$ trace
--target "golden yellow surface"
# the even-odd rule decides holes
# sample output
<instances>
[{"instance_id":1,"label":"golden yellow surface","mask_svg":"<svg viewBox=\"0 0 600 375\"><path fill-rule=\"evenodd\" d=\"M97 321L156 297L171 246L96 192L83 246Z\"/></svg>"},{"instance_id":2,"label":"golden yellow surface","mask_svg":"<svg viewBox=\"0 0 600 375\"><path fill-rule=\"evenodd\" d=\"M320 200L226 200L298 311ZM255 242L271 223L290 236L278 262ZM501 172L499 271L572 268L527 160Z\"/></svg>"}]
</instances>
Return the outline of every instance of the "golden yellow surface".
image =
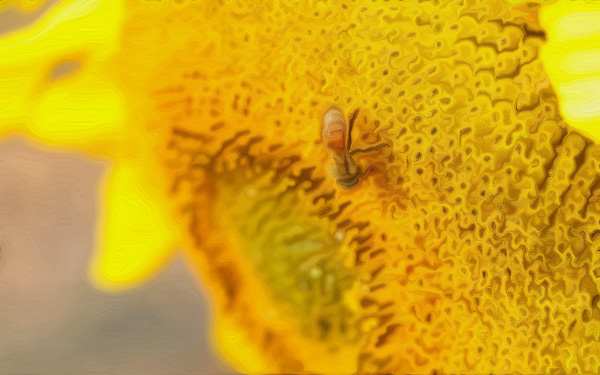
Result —
<instances>
[{"instance_id":1,"label":"golden yellow surface","mask_svg":"<svg viewBox=\"0 0 600 375\"><path fill-rule=\"evenodd\" d=\"M237 370L247 373L307 372L330 373L596 373L599 369L600 233L598 120L600 113L596 89L600 80L600 7L589 1L521 2L458 0L406 1L120 1L58 2L32 26L3 35L0 44L0 129L3 135L21 133L41 143L79 150L114 163L105 183L97 256L89 275L99 288L119 290L140 284L167 263L176 247L183 246L210 290L216 312L215 345ZM323 143L323 116L333 105L345 114L349 132L343 170L335 162Z\"/></svg>"}]
</instances>

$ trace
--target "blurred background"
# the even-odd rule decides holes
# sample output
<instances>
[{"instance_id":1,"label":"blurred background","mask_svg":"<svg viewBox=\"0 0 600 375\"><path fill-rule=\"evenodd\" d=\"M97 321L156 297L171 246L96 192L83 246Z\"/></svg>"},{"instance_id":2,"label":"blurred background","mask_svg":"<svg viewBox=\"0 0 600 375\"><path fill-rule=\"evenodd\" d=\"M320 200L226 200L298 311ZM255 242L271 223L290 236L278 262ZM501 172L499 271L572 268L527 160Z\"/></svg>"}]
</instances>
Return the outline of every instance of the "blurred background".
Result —
<instances>
[{"instance_id":1,"label":"blurred background","mask_svg":"<svg viewBox=\"0 0 600 375\"><path fill-rule=\"evenodd\" d=\"M96 290L85 279L87 264L93 252L99 182L109 165L76 155L41 149L19 138L11 138L0 143L0 374L39 373L88 373L209 374L230 373L215 355L209 339L210 318L206 297L182 258L176 258L158 277L136 290L120 294L106 294Z\"/></svg>"}]
</instances>

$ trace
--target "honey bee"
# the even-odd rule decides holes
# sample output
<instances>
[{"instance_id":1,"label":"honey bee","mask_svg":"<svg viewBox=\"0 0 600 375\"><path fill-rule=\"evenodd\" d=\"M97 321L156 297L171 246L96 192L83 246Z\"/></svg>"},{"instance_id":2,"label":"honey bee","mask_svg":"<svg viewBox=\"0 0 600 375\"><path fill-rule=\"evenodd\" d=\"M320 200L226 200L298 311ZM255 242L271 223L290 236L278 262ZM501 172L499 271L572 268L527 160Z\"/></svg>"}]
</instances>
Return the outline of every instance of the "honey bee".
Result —
<instances>
[{"instance_id":1,"label":"honey bee","mask_svg":"<svg viewBox=\"0 0 600 375\"><path fill-rule=\"evenodd\" d=\"M352 158L349 151L351 142L351 130L359 110L356 110L347 122L344 115L339 108L332 106L323 114L323 137L327 151L332 155L334 163L329 166L329 171L339 184L345 187L352 187L358 182L361 175L361 169Z\"/></svg>"}]
</instances>

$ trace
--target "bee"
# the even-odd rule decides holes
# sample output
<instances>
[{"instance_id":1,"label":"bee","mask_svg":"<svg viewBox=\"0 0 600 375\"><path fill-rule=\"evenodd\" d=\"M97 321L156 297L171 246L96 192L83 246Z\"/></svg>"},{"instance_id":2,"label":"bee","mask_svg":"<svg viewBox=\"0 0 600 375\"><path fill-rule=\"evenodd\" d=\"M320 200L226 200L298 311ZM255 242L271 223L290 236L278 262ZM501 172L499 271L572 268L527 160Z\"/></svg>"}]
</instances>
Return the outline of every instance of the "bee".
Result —
<instances>
[{"instance_id":1,"label":"bee","mask_svg":"<svg viewBox=\"0 0 600 375\"><path fill-rule=\"evenodd\" d=\"M322 136L327 150L333 157L333 163L329 165L329 171L339 184L348 188L355 186L359 181L362 173L360 166L354 161L350 154L351 138L351 131L357 116L359 110L355 110L347 121L345 116L337 106L332 106L323 114L323 132Z\"/></svg>"}]
</instances>

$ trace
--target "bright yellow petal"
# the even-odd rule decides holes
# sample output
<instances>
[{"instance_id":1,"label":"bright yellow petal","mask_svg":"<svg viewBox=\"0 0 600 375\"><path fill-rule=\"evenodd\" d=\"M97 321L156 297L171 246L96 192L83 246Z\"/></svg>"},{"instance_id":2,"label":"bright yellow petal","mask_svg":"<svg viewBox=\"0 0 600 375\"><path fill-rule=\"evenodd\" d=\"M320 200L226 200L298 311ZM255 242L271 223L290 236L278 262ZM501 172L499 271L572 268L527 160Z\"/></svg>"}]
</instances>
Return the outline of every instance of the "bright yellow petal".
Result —
<instances>
[{"instance_id":1,"label":"bright yellow petal","mask_svg":"<svg viewBox=\"0 0 600 375\"><path fill-rule=\"evenodd\" d=\"M118 89L111 83L93 74L87 74L77 79L50 89L37 97L30 116L31 122L28 131L37 139L42 139L54 144L93 151L100 154L106 154L110 153L116 142L122 141L125 136L124 131L126 114L125 101Z\"/></svg>"},{"instance_id":2,"label":"bright yellow petal","mask_svg":"<svg viewBox=\"0 0 600 375\"><path fill-rule=\"evenodd\" d=\"M173 254L176 243L174 224L170 218L169 210L161 196L164 186L160 184L152 185L143 170L134 162L119 162L109 174L106 188L106 195L101 200L104 204L99 220L97 252L91 264L90 273L92 282L99 288L111 291L116 291L136 287L161 270L168 262Z\"/></svg>"},{"instance_id":3,"label":"bright yellow petal","mask_svg":"<svg viewBox=\"0 0 600 375\"><path fill-rule=\"evenodd\" d=\"M596 98L600 85L600 3L591 1L563 0L549 6L544 7L541 12L541 22L548 35L548 43L542 50L542 58L552 83L560 98L561 111L570 125L600 140L600 101Z\"/></svg>"},{"instance_id":4,"label":"bright yellow petal","mask_svg":"<svg viewBox=\"0 0 600 375\"><path fill-rule=\"evenodd\" d=\"M94 67L111 55L117 47L123 12L120 2L116 0L65 1L52 8L30 27L12 32L0 40L0 135L16 131L26 133L31 137L53 146L66 147L98 152L111 149L110 142L114 142L124 131L124 100L117 89Z\"/></svg>"}]
</instances>

